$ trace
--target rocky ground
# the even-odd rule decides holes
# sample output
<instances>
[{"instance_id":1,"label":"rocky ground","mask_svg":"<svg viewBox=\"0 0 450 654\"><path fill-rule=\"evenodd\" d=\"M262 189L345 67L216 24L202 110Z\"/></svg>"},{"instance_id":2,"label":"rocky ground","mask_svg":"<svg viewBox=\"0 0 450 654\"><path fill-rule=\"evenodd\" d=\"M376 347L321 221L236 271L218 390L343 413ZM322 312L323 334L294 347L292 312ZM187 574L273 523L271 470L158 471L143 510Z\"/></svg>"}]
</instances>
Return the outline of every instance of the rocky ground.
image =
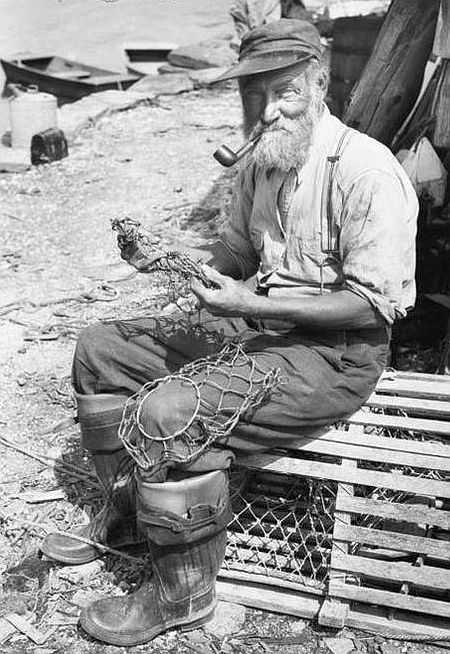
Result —
<instances>
[{"instance_id":1,"label":"rocky ground","mask_svg":"<svg viewBox=\"0 0 450 654\"><path fill-rule=\"evenodd\" d=\"M189 652L336 652L340 654L351 651L388 654L433 651L431 646L389 642L376 636L343 632L337 644L325 639L337 636L297 619L223 604L213 627L181 636L176 631L157 638L152 644L127 649L97 644L76 626L79 609L103 593L128 593L141 582L146 553L132 552L132 559L109 555L87 567L65 568L38 557L39 541L48 530L65 530L86 519L101 499L86 452L80 448L77 427L60 425L74 413L68 378L75 341L80 328L96 321L159 312L169 313L175 307L161 278L138 275L120 259L110 227L110 219L128 216L140 220L170 249L190 248L199 253L208 247L227 211L233 172L223 172L210 155L222 141L236 147L241 141L239 104L234 90L202 91L163 97L155 104L108 116L80 133L67 159L20 174L0 176L0 222L3 231L0 246L0 364L0 538L0 651L6 654L55 654L70 651L74 654L108 654L150 652L183 654ZM18 613L39 631L36 636L27 626L14 630L2 616Z\"/></svg>"}]
</instances>

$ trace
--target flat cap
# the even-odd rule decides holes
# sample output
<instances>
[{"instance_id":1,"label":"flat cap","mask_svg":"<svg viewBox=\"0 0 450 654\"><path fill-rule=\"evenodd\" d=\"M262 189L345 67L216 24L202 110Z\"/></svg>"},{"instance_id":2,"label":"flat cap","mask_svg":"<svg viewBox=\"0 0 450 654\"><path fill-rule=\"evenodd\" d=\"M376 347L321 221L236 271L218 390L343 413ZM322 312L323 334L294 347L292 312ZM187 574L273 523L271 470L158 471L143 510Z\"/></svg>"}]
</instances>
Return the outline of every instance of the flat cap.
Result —
<instances>
[{"instance_id":1,"label":"flat cap","mask_svg":"<svg viewBox=\"0 0 450 654\"><path fill-rule=\"evenodd\" d=\"M318 30L308 21L283 18L253 29L244 35L240 46L238 63L217 78L214 82L285 68L299 62L314 58L321 59L323 51Z\"/></svg>"}]
</instances>

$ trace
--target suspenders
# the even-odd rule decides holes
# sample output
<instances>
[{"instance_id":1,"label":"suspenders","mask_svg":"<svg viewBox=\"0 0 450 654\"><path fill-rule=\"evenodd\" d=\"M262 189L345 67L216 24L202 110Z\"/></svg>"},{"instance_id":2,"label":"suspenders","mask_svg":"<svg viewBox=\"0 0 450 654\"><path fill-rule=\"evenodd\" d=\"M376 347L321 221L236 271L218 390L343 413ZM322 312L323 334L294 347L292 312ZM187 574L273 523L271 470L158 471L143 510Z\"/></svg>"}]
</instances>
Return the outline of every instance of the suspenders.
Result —
<instances>
[{"instance_id":1,"label":"suspenders","mask_svg":"<svg viewBox=\"0 0 450 654\"><path fill-rule=\"evenodd\" d=\"M353 129L348 128L343 131L338 141L334 155L328 156L326 166L322 190L321 207L321 253L328 255L320 265L320 289L323 294L323 267L328 264L330 259L339 259L340 254L339 247L339 238L338 229L336 223L333 219L332 206L332 187L333 177L344 146Z\"/></svg>"}]
</instances>

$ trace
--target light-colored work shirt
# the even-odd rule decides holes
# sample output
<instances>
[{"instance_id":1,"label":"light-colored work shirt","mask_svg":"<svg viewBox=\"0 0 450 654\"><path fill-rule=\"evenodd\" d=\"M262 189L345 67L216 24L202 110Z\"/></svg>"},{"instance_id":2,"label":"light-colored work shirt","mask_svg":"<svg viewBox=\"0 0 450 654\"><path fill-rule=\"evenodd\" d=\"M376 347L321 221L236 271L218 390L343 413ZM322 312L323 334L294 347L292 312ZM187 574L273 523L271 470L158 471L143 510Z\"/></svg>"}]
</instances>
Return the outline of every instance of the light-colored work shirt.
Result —
<instances>
[{"instance_id":1,"label":"light-colored work shirt","mask_svg":"<svg viewBox=\"0 0 450 654\"><path fill-rule=\"evenodd\" d=\"M297 172L297 182L285 223L281 221L277 200L286 173L277 169L267 171L259 168L249 159L238 173L229 221L222 235L222 241L238 262L245 280L256 273L258 286L272 296L288 295L302 297L348 289L367 300L390 325L397 318L403 317L415 301L415 241L418 204L415 192L406 174L391 152L383 144L352 129L345 136L341 154L330 177L328 157L335 155L340 138L348 128L326 108L314 131L311 148L306 163ZM331 253L326 235L329 220L333 234Z\"/></svg>"}]
</instances>

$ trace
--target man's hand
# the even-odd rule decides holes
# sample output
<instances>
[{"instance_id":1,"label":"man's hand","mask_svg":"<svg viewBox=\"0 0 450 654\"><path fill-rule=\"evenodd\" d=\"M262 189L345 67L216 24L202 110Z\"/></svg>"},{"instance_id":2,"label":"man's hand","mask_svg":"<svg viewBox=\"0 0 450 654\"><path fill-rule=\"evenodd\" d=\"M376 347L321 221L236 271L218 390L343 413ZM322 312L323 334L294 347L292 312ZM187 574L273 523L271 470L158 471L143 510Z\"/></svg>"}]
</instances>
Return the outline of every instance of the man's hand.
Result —
<instances>
[{"instance_id":1,"label":"man's hand","mask_svg":"<svg viewBox=\"0 0 450 654\"><path fill-rule=\"evenodd\" d=\"M215 289L206 288L202 283L194 279L191 286L192 291L196 295L200 302L201 306L208 310L211 314L223 317L241 317L249 314L255 296L243 283L221 274L216 271L212 268L204 264L202 268L206 276L219 287Z\"/></svg>"}]
</instances>

